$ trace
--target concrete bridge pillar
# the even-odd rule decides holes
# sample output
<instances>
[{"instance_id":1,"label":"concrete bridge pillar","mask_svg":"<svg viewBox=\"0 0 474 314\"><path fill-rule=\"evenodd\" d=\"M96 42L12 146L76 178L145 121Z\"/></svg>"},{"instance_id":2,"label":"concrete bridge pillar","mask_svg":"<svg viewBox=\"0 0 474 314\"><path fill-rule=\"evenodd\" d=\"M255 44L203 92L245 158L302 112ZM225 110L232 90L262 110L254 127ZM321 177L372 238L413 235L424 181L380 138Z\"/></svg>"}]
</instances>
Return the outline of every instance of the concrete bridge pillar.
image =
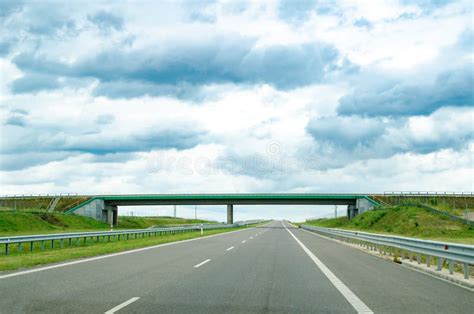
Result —
<instances>
[{"instance_id":1,"label":"concrete bridge pillar","mask_svg":"<svg viewBox=\"0 0 474 314\"><path fill-rule=\"evenodd\" d=\"M227 224L233 224L233 204L228 204L227 207Z\"/></svg>"},{"instance_id":2,"label":"concrete bridge pillar","mask_svg":"<svg viewBox=\"0 0 474 314\"><path fill-rule=\"evenodd\" d=\"M106 205L105 204L104 209L102 212L102 221L107 223L107 224L112 226L116 226L118 222L118 210L117 206L113 205Z\"/></svg>"},{"instance_id":3,"label":"concrete bridge pillar","mask_svg":"<svg viewBox=\"0 0 474 314\"><path fill-rule=\"evenodd\" d=\"M348 205L347 212L347 216L349 220L353 219L358 213L358 208L357 210L356 205Z\"/></svg>"}]
</instances>

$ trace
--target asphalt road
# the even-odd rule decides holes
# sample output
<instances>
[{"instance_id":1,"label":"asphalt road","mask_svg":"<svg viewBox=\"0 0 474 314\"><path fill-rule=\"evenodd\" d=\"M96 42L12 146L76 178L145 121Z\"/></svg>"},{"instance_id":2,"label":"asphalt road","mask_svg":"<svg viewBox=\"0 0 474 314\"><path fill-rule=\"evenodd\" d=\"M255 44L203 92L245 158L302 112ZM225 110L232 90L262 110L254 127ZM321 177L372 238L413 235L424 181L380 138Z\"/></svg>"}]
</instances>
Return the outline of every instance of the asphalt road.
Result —
<instances>
[{"instance_id":1,"label":"asphalt road","mask_svg":"<svg viewBox=\"0 0 474 314\"><path fill-rule=\"evenodd\" d=\"M74 264L6 277L0 273L0 313L23 313L27 312L60 313L103 313L108 311L122 313L282 313L299 312L324 313L328 312L341 313L471 313L474 307L474 293L468 290L390 262L308 232L293 228L280 221L274 221L265 226L169 245Z\"/></svg>"}]
</instances>

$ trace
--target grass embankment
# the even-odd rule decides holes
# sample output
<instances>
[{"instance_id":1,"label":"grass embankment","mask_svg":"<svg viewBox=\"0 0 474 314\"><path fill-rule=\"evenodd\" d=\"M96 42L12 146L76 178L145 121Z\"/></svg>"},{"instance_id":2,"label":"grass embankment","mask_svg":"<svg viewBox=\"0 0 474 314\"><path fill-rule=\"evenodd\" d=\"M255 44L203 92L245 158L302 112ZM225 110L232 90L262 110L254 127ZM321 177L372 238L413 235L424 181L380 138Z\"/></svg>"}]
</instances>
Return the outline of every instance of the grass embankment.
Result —
<instances>
[{"instance_id":1,"label":"grass embankment","mask_svg":"<svg viewBox=\"0 0 474 314\"><path fill-rule=\"evenodd\" d=\"M171 242L178 241L232 231L247 228L241 226L240 228L205 230L203 235L198 232L194 232L146 237L142 238L118 241L113 239L109 242L102 242L98 243L94 242L89 238L84 245L82 238L78 247L73 240L73 246L60 249L41 251L38 244L33 252L29 252L29 247L25 247L23 253L18 253L13 247L8 256L0 255L0 271L11 270L39 265L76 259L118 252ZM55 247L59 248L59 241L56 241Z\"/></svg>"},{"instance_id":2,"label":"grass embankment","mask_svg":"<svg viewBox=\"0 0 474 314\"><path fill-rule=\"evenodd\" d=\"M0 198L0 211L10 211L14 208L16 211L33 212L46 212L50 204L51 204L55 197L49 196L44 196L42 197L8 198ZM78 196L69 196L65 197L60 197L59 200L54 209L54 212L63 212L71 208L88 200L90 197Z\"/></svg>"},{"instance_id":3,"label":"grass embankment","mask_svg":"<svg viewBox=\"0 0 474 314\"><path fill-rule=\"evenodd\" d=\"M319 219L306 222L307 224L325 227L365 231L369 232L391 234L441 241L474 244L474 228L462 223L455 222L441 215L437 215L430 212L423 208L414 206L400 206L392 208L384 208L366 212L349 221L346 217L342 217L330 219Z\"/></svg>"},{"instance_id":4,"label":"grass embankment","mask_svg":"<svg viewBox=\"0 0 474 314\"><path fill-rule=\"evenodd\" d=\"M132 229L139 228L137 229L145 228L149 228L155 226L157 227L168 226L187 224L213 223L216 223L211 221L196 219L191 219L168 217L139 217L123 216L119 216L118 224L118 228Z\"/></svg>"},{"instance_id":5,"label":"grass embankment","mask_svg":"<svg viewBox=\"0 0 474 314\"><path fill-rule=\"evenodd\" d=\"M53 233L83 231L104 230L111 227L104 223L87 217L71 215L44 213L6 212L0 212L0 236L48 233Z\"/></svg>"},{"instance_id":6,"label":"grass embankment","mask_svg":"<svg viewBox=\"0 0 474 314\"><path fill-rule=\"evenodd\" d=\"M86 217L73 215L57 214L41 212L30 213L22 212L0 212L0 236L8 236L34 234L72 232L90 231L99 230L110 230L110 226L105 223ZM119 216L119 220L118 229L135 229L148 228L154 226L170 226L183 224L204 223L209 223L209 221L189 219L165 217L135 217Z\"/></svg>"}]
</instances>

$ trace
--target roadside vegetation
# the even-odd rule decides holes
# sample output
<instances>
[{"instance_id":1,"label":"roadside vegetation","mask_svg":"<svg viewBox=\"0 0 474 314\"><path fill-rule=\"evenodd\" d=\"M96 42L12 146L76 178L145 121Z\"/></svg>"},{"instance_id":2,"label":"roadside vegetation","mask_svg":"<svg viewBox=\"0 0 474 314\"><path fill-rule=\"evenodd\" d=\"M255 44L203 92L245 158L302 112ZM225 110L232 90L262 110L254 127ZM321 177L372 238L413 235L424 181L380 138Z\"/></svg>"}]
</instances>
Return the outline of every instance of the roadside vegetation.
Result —
<instances>
[{"instance_id":1,"label":"roadside vegetation","mask_svg":"<svg viewBox=\"0 0 474 314\"><path fill-rule=\"evenodd\" d=\"M6 236L23 235L45 233L75 232L101 230L111 230L108 224L86 217L74 215L68 215L57 213L35 212L24 212L0 211L0 236ZM209 221L179 218L165 217L139 217L119 216L119 221L117 229L135 229L148 228L153 226L160 227L199 223L212 223Z\"/></svg>"},{"instance_id":2,"label":"roadside vegetation","mask_svg":"<svg viewBox=\"0 0 474 314\"><path fill-rule=\"evenodd\" d=\"M160 217L141 217L123 216L119 216L118 224L118 228L133 229L137 228L138 229L154 227L166 227L187 224L214 223L218 222L196 219L177 218L164 216Z\"/></svg>"},{"instance_id":3,"label":"roadside vegetation","mask_svg":"<svg viewBox=\"0 0 474 314\"><path fill-rule=\"evenodd\" d=\"M13 198L0 198L0 211L12 211L35 212L46 212L48 208L53 201L55 197L51 196L45 196L41 197L37 197ZM71 208L88 200L90 197L78 196L69 196L65 197L60 197L59 200L54 208L54 212L64 212Z\"/></svg>"},{"instance_id":4,"label":"roadside vegetation","mask_svg":"<svg viewBox=\"0 0 474 314\"><path fill-rule=\"evenodd\" d=\"M146 237L142 238L118 241L112 237L111 242L92 242L90 238L85 243L81 240L78 246L74 245L70 247L66 247L62 249L58 249L41 251L37 246L32 253L25 249L22 253L18 253L13 246L11 252L8 256L0 255L0 271L12 270L44 264L59 262L75 259L101 255L129 250L166 243L201 237L216 234L247 228L248 227L240 227L236 228L208 230L205 230L203 236L199 231L193 232ZM58 247L59 242L54 246Z\"/></svg>"},{"instance_id":5,"label":"roadside vegetation","mask_svg":"<svg viewBox=\"0 0 474 314\"><path fill-rule=\"evenodd\" d=\"M369 232L390 234L442 241L462 243L470 244L474 244L474 228L459 222L455 222L444 216L432 213L422 207L414 206L395 206L397 207L383 208L366 212L349 221L346 217L341 217L330 219L319 219L306 222L306 224L324 227L365 231Z\"/></svg>"}]
</instances>

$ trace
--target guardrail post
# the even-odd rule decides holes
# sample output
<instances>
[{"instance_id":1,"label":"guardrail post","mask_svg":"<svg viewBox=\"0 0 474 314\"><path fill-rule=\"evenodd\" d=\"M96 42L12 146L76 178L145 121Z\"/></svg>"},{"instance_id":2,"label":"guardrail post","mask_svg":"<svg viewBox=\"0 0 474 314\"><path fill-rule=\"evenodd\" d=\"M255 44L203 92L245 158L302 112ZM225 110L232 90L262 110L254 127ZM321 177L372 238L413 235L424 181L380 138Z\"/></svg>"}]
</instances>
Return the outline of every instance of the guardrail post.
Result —
<instances>
[{"instance_id":1,"label":"guardrail post","mask_svg":"<svg viewBox=\"0 0 474 314\"><path fill-rule=\"evenodd\" d=\"M41 251L44 251L45 245L45 241L41 241Z\"/></svg>"},{"instance_id":2,"label":"guardrail post","mask_svg":"<svg viewBox=\"0 0 474 314\"><path fill-rule=\"evenodd\" d=\"M54 249L54 240L51 240L51 249Z\"/></svg>"},{"instance_id":3,"label":"guardrail post","mask_svg":"<svg viewBox=\"0 0 474 314\"><path fill-rule=\"evenodd\" d=\"M421 264L421 254L419 253L417 253L417 260L418 264Z\"/></svg>"},{"instance_id":4,"label":"guardrail post","mask_svg":"<svg viewBox=\"0 0 474 314\"><path fill-rule=\"evenodd\" d=\"M30 252L33 252L34 248L34 241L31 241L30 244Z\"/></svg>"},{"instance_id":5,"label":"guardrail post","mask_svg":"<svg viewBox=\"0 0 474 314\"><path fill-rule=\"evenodd\" d=\"M428 255L426 257L426 266L429 267L431 266L431 257L432 256Z\"/></svg>"},{"instance_id":6,"label":"guardrail post","mask_svg":"<svg viewBox=\"0 0 474 314\"><path fill-rule=\"evenodd\" d=\"M62 250L63 246L63 239L60 239L60 247Z\"/></svg>"},{"instance_id":7,"label":"guardrail post","mask_svg":"<svg viewBox=\"0 0 474 314\"><path fill-rule=\"evenodd\" d=\"M9 244L7 243L5 243L5 255L8 255L9 251Z\"/></svg>"},{"instance_id":8,"label":"guardrail post","mask_svg":"<svg viewBox=\"0 0 474 314\"><path fill-rule=\"evenodd\" d=\"M22 252L22 244L20 241L18 244L18 251L19 253Z\"/></svg>"},{"instance_id":9,"label":"guardrail post","mask_svg":"<svg viewBox=\"0 0 474 314\"><path fill-rule=\"evenodd\" d=\"M100 240L100 236L97 236L96 241L98 244Z\"/></svg>"},{"instance_id":10,"label":"guardrail post","mask_svg":"<svg viewBox=\"0 0 474 314\"><path fill-rule=\"evenodd\" d=\"M69 247L73 246L72 245L72 238L69 238Z\"/></svg>"},{"instance_id":11,"label":"guardrail post","mask_svg":"<svg viewBox=\"0 0 474 314\"><path fill-rule=\"evenodd\" d=\"M448 264L450 276L451 275L454 273L454 262L453 260L449 260Z\"/></svg>"},{"instance_id":12,"label":"guardrail post","mask_svg":"<svg viewBox=\"0 0 474 314\"><path fill-rule=\"evenodd\" d=\"M463 263L464 277L465 279L469 279L469 264L467 263Z\"/></svg>"},{"instance_id":13,"label":"guardrail post","mask_svg":"<svg viewBox=\"0 0 474 314\"><path fill-rule=\"evenodd\" d=\"M442 270L443 262L443 258L439 257L438 256L437 263L437 269L435 270L440 271Z\"/></svg>"}]
</instances>

